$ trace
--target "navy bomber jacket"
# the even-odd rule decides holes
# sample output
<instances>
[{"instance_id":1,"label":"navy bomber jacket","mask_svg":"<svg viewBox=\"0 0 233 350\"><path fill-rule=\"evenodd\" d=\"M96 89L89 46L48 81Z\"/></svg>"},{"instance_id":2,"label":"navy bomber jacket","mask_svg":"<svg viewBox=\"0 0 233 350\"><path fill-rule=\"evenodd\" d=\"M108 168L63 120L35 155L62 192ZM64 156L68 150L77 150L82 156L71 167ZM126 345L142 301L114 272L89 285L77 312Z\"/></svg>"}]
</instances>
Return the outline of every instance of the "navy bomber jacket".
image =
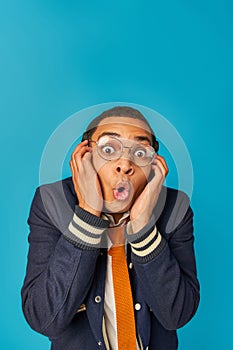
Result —
<instances>
[{"instance_id":1,"label":"navy bomber jacket","mask_svg":"<svg viewBox=\"0 0 233 350\"><path fill-rule=\"evenodd\" d=\"M79 208L71 177L61 181L39 187L33 200L28 221L30 226L28 264L22 291L22 301L24 314L31 327L51 340L53 350L109 350L104 324L104 302L107 250L102 242L110 221L95 216ZM142 349L165 350L176 350L178 346L176 330L186 324L196 312L199 302L199 284L197 278L193 241L193 213L189 205L189 199L183 192L163 187L149 224L135 236L125 233L128 239L127 254L134 303L138 305L135 310L135 316L138 341ZM143 241L147 242L145 249L149 254L139 254L134 247L135 242L142 245ZM158 233L149 243L145 238L154 231ZM158 235L161 235L159 244L152 250L152 245ZM75 227L75 235L70 227Z\"/></svg>"}]
</instances>

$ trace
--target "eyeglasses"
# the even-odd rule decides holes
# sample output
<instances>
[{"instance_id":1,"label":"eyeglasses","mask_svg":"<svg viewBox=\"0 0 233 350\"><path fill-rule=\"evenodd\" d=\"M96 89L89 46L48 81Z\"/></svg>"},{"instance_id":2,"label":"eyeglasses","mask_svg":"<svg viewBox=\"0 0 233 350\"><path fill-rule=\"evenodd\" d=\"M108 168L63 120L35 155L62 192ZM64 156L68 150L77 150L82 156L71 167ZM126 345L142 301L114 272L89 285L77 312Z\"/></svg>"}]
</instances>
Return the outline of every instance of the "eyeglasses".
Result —
<instances>
[{"instance_id":1,"label":"eyeglasses","mask_svg":"<svg viewBox=\"0 0 233 350\"><path fill-rule=\"evenodd\" d=\"M104 136L97 141L89 140L97 145L97 151L100 157L108 161L118 160L123 154L124 148L129 149L129 156L131 161L137 165L141 167L147 166L147 165L151 164L153 160L156 153L153 147L149 146L145 146L139 143L135 143L130 147L123 145L122 141L114 137Z\"/></svg>"}]
</instances>

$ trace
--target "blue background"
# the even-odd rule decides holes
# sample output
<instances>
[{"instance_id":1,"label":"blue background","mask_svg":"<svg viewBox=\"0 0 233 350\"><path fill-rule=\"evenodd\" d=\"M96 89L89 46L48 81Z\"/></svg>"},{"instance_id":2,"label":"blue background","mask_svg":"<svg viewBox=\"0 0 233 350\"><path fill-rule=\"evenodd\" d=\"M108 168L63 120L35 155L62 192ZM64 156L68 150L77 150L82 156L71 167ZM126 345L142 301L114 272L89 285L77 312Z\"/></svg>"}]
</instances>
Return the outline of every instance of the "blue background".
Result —
<instances>
[{"instance_id":1,"label":"blue background","mask_svg":"<svg viewBox=\"0 0 233 350\"><path fill-rule=\"evenodd\" d=\"M180 350L232 349L233 281L232 275L233 265L232 251L233 247L232 212L232 154L230 147L232 136L233 88L233 51L232 47L233 31L233 6L231 0L161 1L97 1L7 0L0 3L0 60L1 170L1 266L1 348L5 350L19 349L28 350L38 350L49 349L49 343L47 339L31 330L23 318L20 302L20 290L25 272L28 228L26 222L31 201L37 184L40 160L46 142L56 127L70 115L88 106L111 101L122 101L138 103L156 110L170 120L183 138L192 158L195 179L192 206L195 212L195 243L201 289L201 303L197 314L189 324L179 331Z\"/></svg>"}]
</instances>

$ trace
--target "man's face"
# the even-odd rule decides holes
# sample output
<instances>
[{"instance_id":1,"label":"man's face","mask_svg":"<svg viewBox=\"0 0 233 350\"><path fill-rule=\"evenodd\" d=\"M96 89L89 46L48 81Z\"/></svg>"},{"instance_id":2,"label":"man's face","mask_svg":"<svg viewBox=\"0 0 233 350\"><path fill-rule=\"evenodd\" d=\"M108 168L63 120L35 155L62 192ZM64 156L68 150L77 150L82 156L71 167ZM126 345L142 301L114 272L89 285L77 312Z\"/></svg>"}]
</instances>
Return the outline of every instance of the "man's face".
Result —
<instances>
[{"instance_id":1,"label":"man's face","mask_svg":"<svg viewBox=\"0 0 233 350\"><path fill-rule=\"evenodd\" d=\"M120 158L113 160L106 160L101 157L97 151L97 147L95 143L91 143L93 150L93 164L98 174L102 190L104 202L104 212L120 213L124 212L130 209L130 208L142 191L147 183L151 168L150 164L142 167L135 164L129 155L130 148L136 144L147 146L151 145L151 141L152 137L147 125L142 121L126 117L119 117L110 117L103 119L92 136L92 141L103 142L107 139L119 139L125 148L123 148L123 152ZM105 152L111 152L111 148L107 148Z\"/></svg>"}]
</instances>

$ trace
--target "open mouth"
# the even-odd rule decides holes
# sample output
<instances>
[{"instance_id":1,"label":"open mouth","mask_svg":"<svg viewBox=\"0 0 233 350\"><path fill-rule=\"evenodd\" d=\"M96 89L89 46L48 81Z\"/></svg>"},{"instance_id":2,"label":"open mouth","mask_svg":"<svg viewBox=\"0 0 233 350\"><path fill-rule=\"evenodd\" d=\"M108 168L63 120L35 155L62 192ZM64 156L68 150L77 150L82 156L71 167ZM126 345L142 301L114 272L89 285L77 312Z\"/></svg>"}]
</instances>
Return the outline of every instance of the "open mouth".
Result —
<instances>
[{"instance_id":1,"label":"open mouth","mask_svg":"<svg viewBox=\"0 0 233 350\"><path fill-rule=\"evenodd\" d=\"M116 186L113 190L114 198L118 200L122 201L126 200L129 196L130 192L130 186L128 182L121 182L116 185Z\"/></svg>"}]
</instances>

